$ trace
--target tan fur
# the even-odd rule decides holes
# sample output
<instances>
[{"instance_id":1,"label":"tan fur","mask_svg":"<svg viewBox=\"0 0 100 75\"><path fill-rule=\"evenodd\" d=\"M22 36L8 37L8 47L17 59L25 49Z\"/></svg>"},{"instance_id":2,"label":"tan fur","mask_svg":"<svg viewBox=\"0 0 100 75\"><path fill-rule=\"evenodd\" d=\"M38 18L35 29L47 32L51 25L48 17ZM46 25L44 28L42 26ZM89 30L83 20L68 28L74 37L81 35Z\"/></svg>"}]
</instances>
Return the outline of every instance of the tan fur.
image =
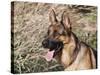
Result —
<instances>
[{"instance_id":1,"label":"tan fur","mask_svg":"<svg viewBox=\"0 0 100 75\"><path fill-rule=\"evenodd\" d=\"M74 51L76 44L75 43L75 39L73 35L71 35L70 40L71 41L65 41L69 39L68 36L66 39L66 36L62 36L58 38L63 41L65 43L64 46L64 47L61 53L58 54L58 56L56 56L56 59L58 59L60 63L64 66L65 70L78 70L91 69L95 69L96 67L96 62L92 49L89 47L88 47L83 43L80 44L81 47L78 53L76 58L74 59L73 57Z\"/></svg>"},{"instance_id":2,"label":"tan fur","mask_svg":"<svg viewBox=\"0 0 100 75\"><path fill-rule=\"evenodd\" d=\"M79 70L88 69L92 69L96 68L96 64L95 66L96 62L94 56L94 55L91 49L87 47L83 44L82 43L81 48L74 62L70 65L66 67L65 66L65 70ZM71 61L72 58L71 57L69 54L70 54L70 51L69 51L63 54L65 54L67 53L69 55L67 57L71 59L67 61L66 59L66 62L70 61ZM61 59L64 60L64 58ZM67 50L67 49L66 48L66 50ZM70 63L71 62L69 62L69 63Z\"/></svg>"}]
</instances>

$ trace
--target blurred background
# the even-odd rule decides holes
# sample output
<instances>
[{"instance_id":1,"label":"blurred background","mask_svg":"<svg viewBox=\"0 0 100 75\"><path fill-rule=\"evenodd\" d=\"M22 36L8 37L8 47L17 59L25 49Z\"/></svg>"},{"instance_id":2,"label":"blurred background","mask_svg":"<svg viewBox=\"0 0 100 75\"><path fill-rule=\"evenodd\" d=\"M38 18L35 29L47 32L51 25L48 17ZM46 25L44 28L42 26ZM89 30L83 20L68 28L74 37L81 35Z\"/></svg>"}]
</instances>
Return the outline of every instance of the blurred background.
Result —
<instances>
[{"instance_id":1,"label":"blurred background","mask_svg":"<svg viewBox=\"0 0 100 75\"><path fill-rule=\"evenodd\" d=\"M64 69L61 65L57 63L56 59L51 60L53 61L47 62L43 57L43 56L46 52L46 51L42 46L41 44L43 39L47 32L47 29L50 24L49 19L49 13L52 7L55 10L58 20L61 20L61 16L63 12L63 11L67 11L69 14L70 19L72 24L72 31L76 34L80 41L83 41L90 45L90 46L96 50L97 48L97 7L95 6L77 5L58 4L42 3L24 2L20 2L16 1L11 3L11 18L12 16L11 23L11 44L11 68L13 73L25 73L38 72L42 72L59 71L63 71Z\"/></svg>"}]
</instances>

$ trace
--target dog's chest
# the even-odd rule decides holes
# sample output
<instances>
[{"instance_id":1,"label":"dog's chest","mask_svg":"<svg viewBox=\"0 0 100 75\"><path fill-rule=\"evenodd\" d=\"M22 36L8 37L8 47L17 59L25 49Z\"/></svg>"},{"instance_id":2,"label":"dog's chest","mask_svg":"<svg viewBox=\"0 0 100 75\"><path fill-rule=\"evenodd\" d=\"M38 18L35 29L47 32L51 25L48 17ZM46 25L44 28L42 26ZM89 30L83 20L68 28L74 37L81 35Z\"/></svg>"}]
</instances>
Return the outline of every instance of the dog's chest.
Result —
<instances>
[{"instance_id":1,"label":"dog's chest","mask_svg":"<svg viewBox=\"0 0 100 75\"><path fill-rule=\"evenodd\" d=\"M66 67L71 63L73 54L73 49L74 51L75 45L71 43L65 47L62 51L61 60L62 65Z\"/></svg>"},{"instance_id":2,"label":"dog's chest","mask_svg":"<svg viewBox=\"0 0 100 75\"><path fill-rule=\"evenodd\" d=\"M70 59L69 54L65 51L63 51L62 54L61 58L61 62L63 66L67 66L69 63Z\"/></svg>"}]
</instances>

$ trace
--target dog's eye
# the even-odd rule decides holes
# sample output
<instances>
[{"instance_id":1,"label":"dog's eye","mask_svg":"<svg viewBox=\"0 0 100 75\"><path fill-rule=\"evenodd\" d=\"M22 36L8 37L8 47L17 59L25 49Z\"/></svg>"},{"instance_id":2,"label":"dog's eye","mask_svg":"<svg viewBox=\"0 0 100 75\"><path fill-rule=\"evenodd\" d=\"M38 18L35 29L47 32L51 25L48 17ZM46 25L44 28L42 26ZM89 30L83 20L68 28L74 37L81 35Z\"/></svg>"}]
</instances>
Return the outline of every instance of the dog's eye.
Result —
<instances>
[{"instance_id":1,"label":"dog's eye","mask_svg":"<svg viewBox=\"0 0 100 75\"><path fill-rule=\"evenodd\" d=\"M56 36L60 35L60 32L59 34L56 30L54 33L54 36Z\"/></svg>"},{"instance_id":2,"label":"dog's eye","mask_svg":"<svg viewBox=\"0 0 100 75\"><path fill-rule=\"evenodd\" d=\"M63 31L62 35L66 35L67 33Z\"/></svg>"}]
</instances>

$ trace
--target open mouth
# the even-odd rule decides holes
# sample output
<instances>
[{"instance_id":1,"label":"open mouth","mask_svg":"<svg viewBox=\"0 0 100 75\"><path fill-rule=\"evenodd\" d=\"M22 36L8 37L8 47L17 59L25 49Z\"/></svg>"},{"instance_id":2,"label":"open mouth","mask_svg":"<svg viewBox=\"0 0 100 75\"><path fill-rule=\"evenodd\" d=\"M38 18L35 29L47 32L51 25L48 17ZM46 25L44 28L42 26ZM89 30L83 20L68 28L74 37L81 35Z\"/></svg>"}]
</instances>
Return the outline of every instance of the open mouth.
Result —
<instances>
[{"instance_id":1,"label":"open mouth","mask_svg":"<svg viewBox=\"0 0 100 75\"><path fill-rule=\"evenodd\" d=\"M63 47L63 43L59 43L59 45L58 43L55 49L48 49L48 51L44 57L47 61L51 61L56 54L60 51L61 51Z\"/></svg>"},{"instance_id":2,"label":"open mouth","mask_svg":"<svg viewBox=\"0 0 100 75\"><path fill-rule=\"evenodd\" d=\"M50 51L49 49L47 53L44 57L47 61L51 61L53 58L55 50Z\"/></svg>"}]
</instances>

